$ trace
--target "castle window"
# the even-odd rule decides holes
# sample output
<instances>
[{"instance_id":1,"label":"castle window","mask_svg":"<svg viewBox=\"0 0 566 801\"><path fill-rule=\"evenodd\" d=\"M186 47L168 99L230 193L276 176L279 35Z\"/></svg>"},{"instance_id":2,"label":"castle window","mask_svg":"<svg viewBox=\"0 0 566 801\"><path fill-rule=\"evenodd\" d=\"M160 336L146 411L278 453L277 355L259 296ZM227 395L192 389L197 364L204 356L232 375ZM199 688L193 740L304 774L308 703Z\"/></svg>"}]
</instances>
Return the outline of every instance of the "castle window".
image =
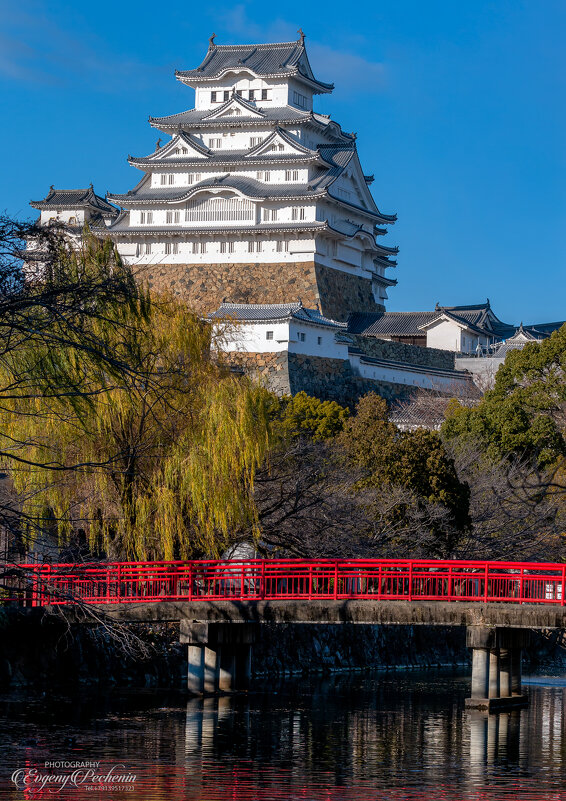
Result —
<instances>
[{"instance_id":1,"label":"castle window","mask_svg":"<svg viewBox=\"0 0 566 801\"><path fill-rule=\"evenodd\" d=\"M236 94L238 97L242 97L243 91L241 90L236 90Z\"/></svg>"},{"instance_id":2,"label":"castle window","mask_svg":"<svg viewBox=\"0 0 566 801\"><path fill-rule=\"evenodd\" d=\"M307 98L303 95L294 90L293 95L293 103L297 106L301 108L306 108L307 102Z\"/></svg>"},{"instance_id":3,"label":"castle window","mask_svg":"<svg viewBox=\"0 0 566 801\"><path fill-rule=\"evenodd\" d=\"M221 197L204 198L200 197L188 202L186 208L185 217L185 221L198 222L239 221L255 221L255 206L251 201L243 200L237 197L229 197L225 198Z\"/></svg>"},{"instance_id":4,"label":"castle window","mask_svg":"<svg viewBox=\"0 0 566 801\"><path fill-rule=\"evenodd\" d=\"M171 242L167 242L166 244L165 242L165 254L169 254L168 255L172 253L172 244Z\"/></svg>"},{"instance_id":5,"label":"castle window","mask_svg":"<svg viewBox=\"0 0 566 801\"><path fill-rule=\"evenodd\" d=\"M184 155L188 154L188 149L185 147L183 147L182 150L182 154Z\"/></svg>"},{"instance_id":6,"label":"castle window","mask_svg":"<svg viewBox=\"0 0 566 801\"><path fill-rule=\"evenodd\" d=\"M235 244L234 242L230 242L229 241L228 246L229 253L234 253L235 251Z\"/></svg>"},{"instance_id":7,"label":"castle window","mask_svg":"<svg viewBox=\"0 0 566 801\"><path fill-rule=\"evenodd\" d=\"M319 336L317 338L317 344L320 345L322 344L322 338L323 337Z\"/></svg>"},{"instance_id":8,"label":"castle window","mask_svg":"<svg viewBox=\"0 0 566 801\"><path fill-rule=\"evenodd\" d=\"M169 185L173 185L175 181L175 177L174 174L169 174L168 179L168 181Z\"/></svg>"},{"instance_id":9,"label":"castle window","mask_svg":"<svg viewBox=\"0 0 566 801\"><path fill-rule=\"evenodd\" d=\"M278 240L276 244L276 251L279 252L287 252L288 250L288 246L289 244L287 240Z\"/></svg>"},{"instance_id":10,"label":"castle window","mask_svg":"<svg viewBox=\"0 0 566 801\"><path fill-rule=\"evenodd\" d=\"M197 254L198 252L198 244L197 242L193 242L192 245L192 252L193 254Z\"/></svg>"},{"instance_id":11,"label":"castle window","mask_svg":"<svg viewBox=\"0 0 566 801\"><path fill-rule=\"evenodd\" d=\"M152 244L148 242L146 243L145 244L145 253L146 255L150 255L152 251Z\"/></svg>"},{"instance_id":12,"label":"castle window","mask_svg":"<svg viewBox=\"0 0 566 801\"><path fill-rule=\"evenodd\" d=\"M258 253L262 251L262 242L261 240L257 240L255 249Z\"/></svg>"},{"instance_id":13,"label":"castle window","mask_svg":"<svg viewBox=\"0 0 566 801\"><path fill-rule=\"evenodd\" d=\"M220 138L211 138L208 143L209 148L215 149L213 148L220 149L222 146L222 139Z\"/></svg>"},{"instance_id":14,"label":"castle window","mask_svg":"<svg viewBox=\"0 0 566 801\"><path fill-rule=\"evenodd\" d=\"M263 217L264 221L276 221L278 216L278 209L273 209L263 208Z\"/></svg>"},{"instance_id":15,"label":"castle window","mask_svg":"<svg viewBox=\"0 0 566 801\"><path fill-rule=\"evenodd\" d=\"M284 149L284 144L280 143L279 142L278 149L279 151L283 151Z\"/></svg>"},{"instance_id":16,"label":"castle window","mask_svg":"<svg viewBox=\"0 0 566 801\"><path fill-rule=\"evenodd\" d=\"M292 212L291 216L293 221L302 220L306 219L305 218L305 208L303 207L292 207Z\"/></svg>"},{"instance_id":17,"label":"castle window","mask_svg":"<svg viewBox=\"0 0 566 801\"><path fill-rule=\"evenodd\" d=\"M175 211L174 214L174 223L176 224L180 223L180 213L179 211Z\"/></svg>"},{"instance_id":18,"label":"castle window","mask_svg":"<svg viewBox=\"0 0 566 801\"><path fill-rule=\"evenodd\" d=\"M171 211L167 211L166 214L166 222L167 224L171 224L173 221L173 212Z\"/></svg>"},{"instance_id":19,"label":"castle window","mask_svg":"<svg viewBox=\"0 0 566 801\"><path fill-rule=\"evenodd\" d=\"M174 242L173 245L173 254L178 254L179 252L179 246L178 242Z\"/></svg>"},{"instance_id":20,"label":"castle window","mask_svg":"<svg viewBox=\"0 0 566 801\"><path fill-rule=\"evenodd\" d=\"M267 100L268 98L268 90L266 89L262 89L261 92L261 99L263 100Z\"/></svg>"},{"instance_id":21,"label":"castle window","mask_svg":"<svg viewBox=\"0 0 566 801\"><path fill-rule=\"evenodd\" d=\"M146 213L144 212L140 212L140 224L145 224L146 222Z\"/></svg>"},{"instance_id":22,"label":"castle window","mask_svg":"<svg viewBox=\"0 0 566 801\"><path fill-rule=\"evenodd\" d=\"M147 222L148 224L152 224L153 222L153 212L147 212Z\"/></svg>"},{"instance_id":23,"label":"castle window","mask_svg":"<svg viewBox=\"0 0 566 801\"><path fill-rule=\"evenodd\" d=\"M223 240L220 244L220 253L226 253L227 247L227 243L224 241Z\"/></svg>"},{"instance_id":24,"label":"castle window","mask_svg":"<svg viewBox=\"0 0 566 801\"><path fill-rule=\"evenodd\" d=\"M167 177L165 174L161 174L160 177L160 181L161 185L165 185L166 183Z\"/></svg>"},{"instance_id":25,"label":"castle window","mask_svg":"<svg viewBox=\"0 0 566 801\"><path fill-rule=\"evenodd\" d=\"M248 251L249 253L253 253L254 249L254 243L251 239L249 242L248 240Z\"/></svg>"},{"instance_id":26,"label":"castle window","mask_svg":"<svg viewBox=\"0 0 566 801\"><path fill-rule=\"evenodd\" d=\"M224 91L223 94L223 98L224 102L228 101L229 99L229 91Z\"/></svg>"},{"instance_id":27,"label":"castle window","mask_svg":"<svg viewBox=\"0 0 566 801\"><path fill-rule=\"evenodd\" d=\"M274 332L271 330L267 331L266 332L266 340L273 340L274 336Z\"/></svg>"},{"instance_id":28,"label":"castle window","mask_svg":"<svg viewBox=\"0 0 566 801\"><path fill-rule=\"evenodd\" d=\"M255 90L251 89L250 91L249 89L249 100L252 101L255 99Z\"/></svg>"},{"instance_id":29,"label":"castle window","mask_svg":"<svg viewBox=\"0 0 566 801\"><path fill-rule=\"evenodd\" d=\"M288 181L298 181L299 175L298 170L286 170L285 173L285 180Z\"/></svg>"},{"instance_id":30,"label":"castle window","mask_svg":"<svg viewBox=\"0 0 566 801\"><path fill-rule=\"evenodd\" d=\"M305 338L306 336L304 332L298 332L298 341L303 342L305 342Z\"/></svg>"},{"instance_id":31,"label":"castle window","mask_svg":"<svg viewBox=\"0 0 566 801\"><path fill-rule=\"evenodd\" d=\"M207 243L205 242L201 242L200 245L200 253L202 254L206 253L207 247Z\"/></svg>"},{"instance_id":32,"label":"castle window","mask_svg":"<svg viewBox=\"0 0 566 801\"><path fill-rule=\"evenodd\" d=\"M255 136L257 137L251 137L250 140L250 147L254 147L258 145L263 141L261 137Z\"/></svg>"},{"instance_id":33,"label":"castle window","mask_svg":"<svg viewBox=\"0 0 566 801\"><path fill-rule=\"evenodd\" d=\"M216 101L217 103L217 93L216 91L212 91L211 94L211 102L215 103Z\"/></svg>"}]
</instances>

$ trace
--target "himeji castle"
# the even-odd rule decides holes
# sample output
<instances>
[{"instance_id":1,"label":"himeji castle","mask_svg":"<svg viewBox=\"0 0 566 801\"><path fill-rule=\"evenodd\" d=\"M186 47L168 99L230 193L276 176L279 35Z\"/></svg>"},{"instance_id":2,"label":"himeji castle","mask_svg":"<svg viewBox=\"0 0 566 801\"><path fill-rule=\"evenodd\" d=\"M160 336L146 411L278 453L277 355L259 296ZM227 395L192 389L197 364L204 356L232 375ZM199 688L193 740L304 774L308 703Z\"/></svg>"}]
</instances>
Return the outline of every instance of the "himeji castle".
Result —
<instances>
[{"instance_id":1,"label":"himeji castle","mask_svg":"<svg viewBox=\"0 0 566 801\"><path fill-rule=\"evenodd\" d=\"M31 202L41 213L40 224L63 223L77 240L85 223L98 235L111 238L135 275L153 291L173 293L216 326L229 320L233 328L225 349L235 368L258 376L281 395L301 390L349 403L371 389L392 400L418 388L469 396L475 356L494 355L497 344L513 336L516 328L501 322L488 305L438 306L431 312L389 312L384 308L398 249L382 243L395 215L381 212L369 189L374 177L365 173L358 157L355 134L343 131L338 123L314 109L315 95L332 93L333 85L315 77L308 58L303 32L296 42L218 46L211 35L204 60L196 69L175 72L178 81L195 90L195 108L148 121L161 134L151 155L127 157L130 165L141 172L141 179L129 192L101 197L91 188L80 190L51 189L43 200ZM538 325L529 335L540 341L560 324ZM515 344L524 345L522 333Z\"/></svg>"},{"instance_id":2,"label":"himeji castle","mask_svg":"<svg viewBox=\"0 0 566 801\"><path fill-rule=\"evenodd\" d=\"M204 61L195 69L175 73L178 81L195 90L195 108L160 118L150 117L150 124L163 134L150 156L129 156L129 163L143 173L140 182L125 194L110 194L107 199L123 209L105 232L114 239L123 258L140 267L152 288L171 288L200 311L213 311L221 301L267 303L301 301L336 319L345 320L350 311L382 311L389 287L397 282L388 275L397 249L380 244L387 226L396 218L380 212L368 187L374 177L364 174L357 152L355 134L347 133L328 116L316 112L312 106L316 95L332 93L333 85L320 81L312 72L302 34L296 42L253 45L217 45L212 35Z\"/></svg>"}]
</instances>

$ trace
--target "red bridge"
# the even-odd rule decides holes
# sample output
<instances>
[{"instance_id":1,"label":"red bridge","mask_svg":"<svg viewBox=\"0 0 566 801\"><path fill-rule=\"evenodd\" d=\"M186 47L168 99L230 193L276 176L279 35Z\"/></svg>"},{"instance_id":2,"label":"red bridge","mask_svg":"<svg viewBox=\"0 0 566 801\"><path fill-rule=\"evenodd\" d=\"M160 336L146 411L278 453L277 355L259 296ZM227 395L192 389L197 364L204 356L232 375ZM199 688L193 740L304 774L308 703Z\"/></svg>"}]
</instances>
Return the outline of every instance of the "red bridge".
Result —
<instances>
[{"instance_id":1,"label":"red bridge","mask_svg":"<svg viewBox=\"0 0 566 801\"><path fill-rule=\"evenodd\" d=\"M527 644L530 629L566 629L566 564L427 560L318 560L252 560L66 564L6 566L0 596L7 604L30 608L22 611L35 615L43 607L58 606L66 615L83 614L85 606L94 606L98 613L123 622L179 621L181 642L188 644L188 689L196 693L228 691L250 685L252 648L262 623L409 625L467 626L467 643L473 652L471 706L483 708L523 704L527 701L521 690L521 649Z\"/></svg>"},{"instance_id":2,"label":"red bridge","mask_svg":"<svg viewBox=\"0 0 566 801\"><path fill-rule=\"evenodd\" d=\"M120 562L112 563L19 565L27 580L5 591L5 597L29 606L39 606L79 602L99 604L156 603L167 601L184 601L333 600L368 599L374 600L467 602L566 605L566 564L469 561L355 559L341 560L258 559L254 560L153 562Z\"/></svg>"}]
</instances>

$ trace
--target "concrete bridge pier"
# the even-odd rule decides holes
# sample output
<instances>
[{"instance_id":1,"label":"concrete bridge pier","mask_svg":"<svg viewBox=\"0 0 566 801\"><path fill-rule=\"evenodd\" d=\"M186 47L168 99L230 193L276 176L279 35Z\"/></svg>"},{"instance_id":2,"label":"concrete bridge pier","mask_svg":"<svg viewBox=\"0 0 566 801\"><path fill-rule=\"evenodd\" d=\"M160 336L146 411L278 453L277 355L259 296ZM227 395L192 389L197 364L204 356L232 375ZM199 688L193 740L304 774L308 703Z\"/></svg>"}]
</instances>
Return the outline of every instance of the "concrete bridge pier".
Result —
<instances>
[{"instance_id":1,"label":"concrete bridge pier","mask_svg":"<svg viewBox=\"0 0 566 801\"><path fill-rule=\"evenodd\" d=\"M187 661L187 688L196 695L202 695L245 690L249 688L251 677L251 660L252 648L256 636L257 624L243 623L211 623L180 620L180 642L188 644Z\"/></svg>"},{"instance_id":2,"label":"concrete bridge pier","mask_svg":"<svg viewBox=\"0 0 566 801\"><path fill-rule=\"evenodd\" d=\"M467 645L472 651L472 672L471 697L465 701L468 708L494 710L527 705L528 699L521 688L521 663L522 649L529 644L530 631L525 629L473 625L467 627Z\"/></svg>"}]
</instances>

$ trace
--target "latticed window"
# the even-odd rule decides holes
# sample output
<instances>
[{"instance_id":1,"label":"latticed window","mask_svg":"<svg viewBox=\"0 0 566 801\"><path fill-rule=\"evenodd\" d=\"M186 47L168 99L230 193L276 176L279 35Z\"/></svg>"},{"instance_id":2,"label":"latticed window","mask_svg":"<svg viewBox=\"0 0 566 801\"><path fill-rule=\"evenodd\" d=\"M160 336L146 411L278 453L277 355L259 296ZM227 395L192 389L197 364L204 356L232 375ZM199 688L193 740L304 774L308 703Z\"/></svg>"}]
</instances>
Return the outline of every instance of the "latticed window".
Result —
<instances>
[{"instance_id":1,"label":"latticed window","mask_svg":"<svg viewBox=\"0 0 566 801\"><path fill-rule=\"evenodd\" d=\"M168 181L169 185L173 185L175 181L175 177L174 174L169 174L168 179Z\"/></svg>"},{"instance_id":2,"label":"latticed window","mask_svg":"<svg viewBox=\"0 0 566 801\"><path fill-rule=\"evenodd\" d=\"M165 185L166 183L167 178L166 174L161 174L160 177L160 181L161 185Z\"/></svg>"},{"instance_id":3,"label":"latticed window","mask_svg":"<svg viewBox=\"0 0 566 801\"><path fill-rule=\"evenodd\" d=\"M296 221L297 220L304 220L305 218L305 208L303 207L292 207L292 220Z\"/></svg>"},{"instance_id":4,"label":"latticed window","mask_svg":"<svg viewBox=\"0 0 566 801\"><path fill-rule=\"evenodd\" d=\"M299 174L298 170L286 170L285 173L285 180L288 181L298 181L299 175Z\"/></svg>"},{"instance_id":5,"label":"latticed window","mask_svg":"<svg viewBox=\"0 0 566 801\"><path fill-rule=\"evenodd\" d=\"M231 197L227 198L223 197L215 197L211 198L197 198L189 202L186 207L185 220L191 222L212 222L235 221L253 221L255 218L255 208L252 202L239 198Z\"/></svg>"},{"instance_id":6,"label":"latticed window","mask_svg":"<svg viewBox=\"0 0 566 801\"><path fill-rule=\"evenodd\" d=\"M171 254L172 252L172 244L171 242L167 242L166 244L165 242L165 254Z\"/></svg>"},{"instance_id":7,"label":"latticed window","mask_svg":"<svg viewBox=\"0 0 566 801\"><path fill-rule=\"evenodd\" d=\"M145 254L147 255L151 254L152 250L152 244L150 243L145 243Z\"/></svg>"},{"instance_id":8,"label":"latticed window","mask_svg":"<svg viewBox=\"0 0 566 801\"><path fill-rule=\"evenodd\" d=\"M278 240L276 244L276 251L279 252L287 252L288 250L288 246L289 244L287 240Z\"/></svg>"}]
</instances>

